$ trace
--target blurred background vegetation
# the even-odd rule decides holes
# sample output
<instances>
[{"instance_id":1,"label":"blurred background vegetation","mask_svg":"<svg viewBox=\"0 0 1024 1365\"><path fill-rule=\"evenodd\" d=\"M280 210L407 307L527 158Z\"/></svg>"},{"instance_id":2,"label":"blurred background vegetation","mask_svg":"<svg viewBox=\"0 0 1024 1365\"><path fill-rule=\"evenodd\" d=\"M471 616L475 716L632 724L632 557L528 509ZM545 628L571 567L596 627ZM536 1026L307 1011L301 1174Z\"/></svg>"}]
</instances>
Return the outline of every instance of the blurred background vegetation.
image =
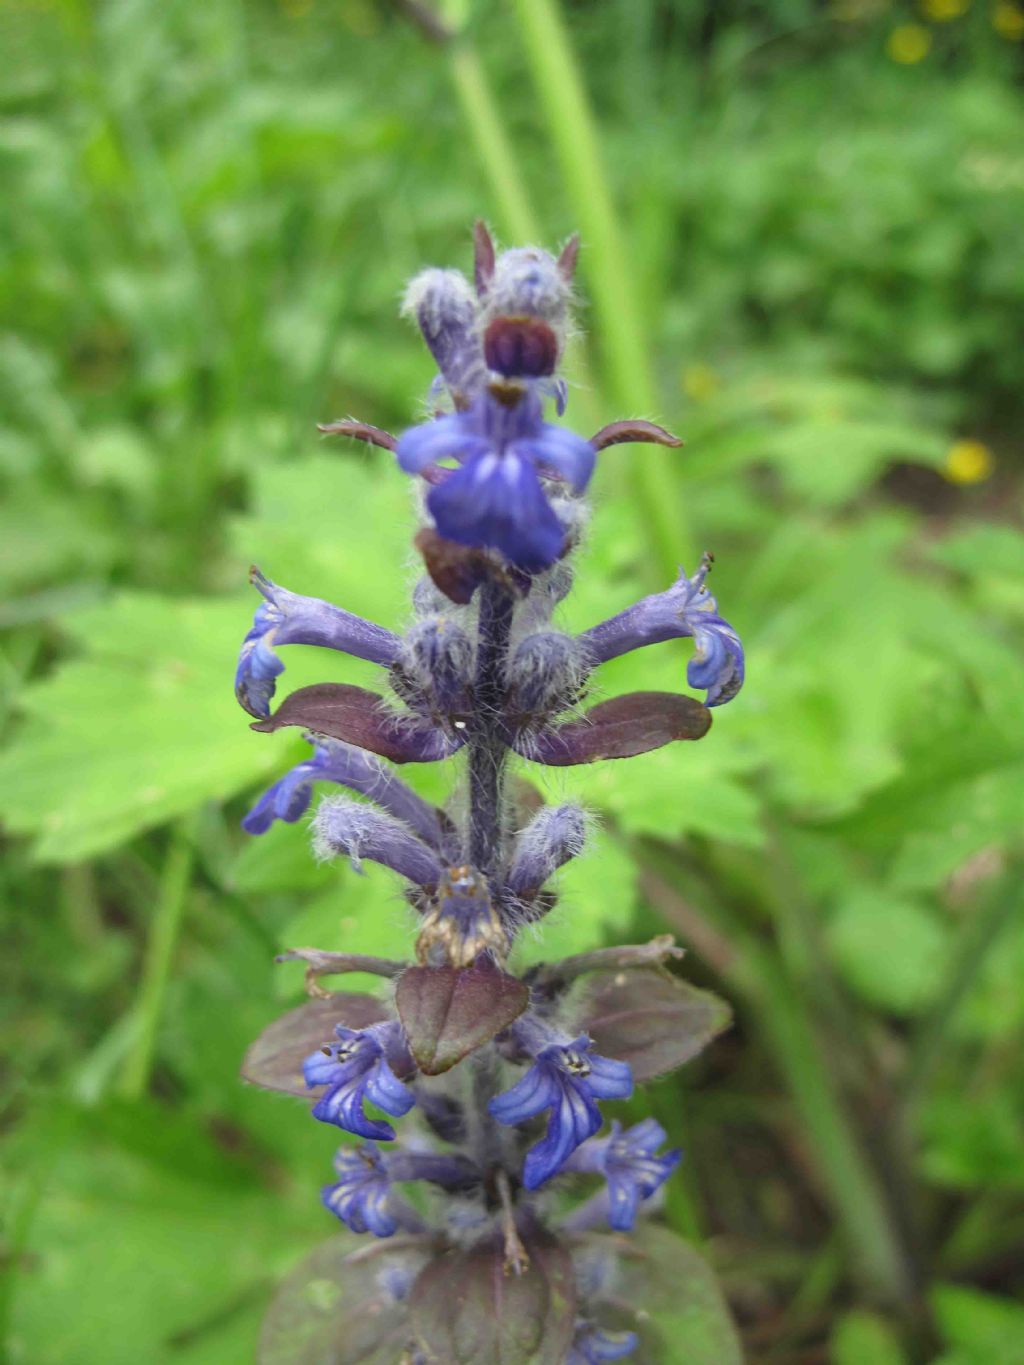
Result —
<instances>
[{"instance_id":1,"label":"blurred background vegetation","mask_svg":"<svg viewBox=\"0 0 1024 1365\"><path fill-rule=\"evenodd\" d=\"M656 1086L650 1102L688 1154L665 1213L716 1265L755 1362L1000 1365L1024 1361L1024 927L1016 862L1024 817L1024 543L1021 522L1024 9L1014 0L565 0L560 21L552 0L450 0L445 7L371 0L4 0L0 12L0 479L3 874L0 1329L13 1365L244 1365L273 1283L332 1228L317 1199L334 1141L290 1102L241 1087L237 1063L258 1029L302 994L298 968L272 966L273 952L294 942L399 953L410 935L393 881L312 865L299 828L247 841L237 827L249 797L303 751L294 738L252 736L230 693L234 656L255 604L244 571L254 557L276 580L395 624L410 575L408 486L387 459L317 442L314 423L350 413L396 430L418 416L431 364L395 307L402 282L424 263L467 266L471 220L484 215L506 241L583 235L583 327L569 417L584 434L614 415L656 416L688 438L683 453L617 448L603 456L594 527L570 623L591 624L715 549L714 591L748 646L749 684L703 744L557 779L604 814L596 851L567 871L540 955L671 928L688 947L687 973L733 1001L737 1024L685 1078ZM601 689L683 686L683 647L666 645L605 668ZM294 650L287 681L368 680L358 666ZM424 772L423 789L441 795L447 775Z\"/></svg>"}]
</instances>

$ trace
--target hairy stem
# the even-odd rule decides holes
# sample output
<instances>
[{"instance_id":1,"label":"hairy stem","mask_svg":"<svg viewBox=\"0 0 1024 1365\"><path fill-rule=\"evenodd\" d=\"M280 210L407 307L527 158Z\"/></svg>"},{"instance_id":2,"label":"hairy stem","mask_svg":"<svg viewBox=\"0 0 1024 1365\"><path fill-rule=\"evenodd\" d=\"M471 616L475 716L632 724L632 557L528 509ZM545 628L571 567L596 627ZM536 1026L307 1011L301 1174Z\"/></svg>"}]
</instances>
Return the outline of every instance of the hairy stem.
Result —
<instances>
[{"instance_id":1,"label":"hairy stem","mask_svg":"<svg viewBox=\"0 0 1024 1365\"><path fill-rule=\"evenodd\" d=\"M488 582L480 588L474 718L467 747L469 758L469 860L476 868L489 878L498 871L502 855L504 771L508 751L502 735L500 718L505 682L504 676L515 601L510 590L500 583Z\"/></svg>"},{"instance_id":2,"label":"hairy stem","mask_svg":"<svg viewBox=\"0 0 1024 1365\"><path fill-rule=\"evenodd\" d=\"M127 1060L121 1079L121 1094L130 1099L141 1099L147 1091L167 991L189 891L193 865L193 825L189 823L174 830L161 877L158 898L148 934L136 1007L139 1030L133 1049Z\"/></svg>"}]
</instances>

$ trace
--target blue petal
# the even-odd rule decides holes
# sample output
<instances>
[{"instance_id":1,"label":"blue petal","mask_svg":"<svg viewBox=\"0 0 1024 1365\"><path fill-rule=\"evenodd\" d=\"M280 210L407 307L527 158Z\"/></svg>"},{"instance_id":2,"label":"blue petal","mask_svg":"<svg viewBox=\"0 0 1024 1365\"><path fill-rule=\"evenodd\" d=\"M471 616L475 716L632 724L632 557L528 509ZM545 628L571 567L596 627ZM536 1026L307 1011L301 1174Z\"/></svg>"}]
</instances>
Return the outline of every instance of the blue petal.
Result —
<instances>
[{"instance_id":1,"label":"blue petal","mask_svg":"<svg viewBox=\"0 0 1024 1365\"><path fill-rule=\"evenodd\" d=\"M710 707L725 704L741 690L745 674L744 650L738 636L731 626L717 615L708 615L703 621L698 614L691 617L694 627L694 636L697 652L687 667L687 681L694 688L707 689L706 704Z\"/></svg>"},{"instance_id":2,"label":"blue petal","mask_svg":"<svg viewBox=\"0 0 1024 1365\"><path fill-rule=\"evenodd\" d=\"M387 1122L370 1119L363 1113L362 1105L366 1087L364 1078L353 1078L329 1090L312 1109L313 1116L321 1121L331 1123L356 1135L377 1141L393 1141L396 1135L394 1129Z\"/></svg>"},{"instance_id":3,"label":"blue petal","mask_svg":"<svg viewBox=\"0 0 1024 1365\"><path fill-rule=\"evenodd\" d=\"M586 1082L587 1087L594 1096L601 1099L626 1099L632 1094L633 1086L632 1072L628 1063L607 1058L590 1052L588 1058L591 1070Z\"/></svg>"},{"instance_id":4,"label":"blue petal","mask_svg":"<svg viewBox=\"0 0 1024 1365\"><path fill-rule=\"evenodd\" d=\"M294 768L264 793L242 821L242 827L248 834L257 835L265 833L277 819L293 824L300 819L310 804L313 782L319 774L316 762L309 759Z\"/></svg>"},{"instance_id":5,"label":"blue petal","mask_svg":"<svg viewBox=\"0 0 1024 1365\"><path fill-rule=\"evenodd\" d=\"M667 1132L658 1121L652 1117L647 1117L622 1134L618 1142L632 1153L647 1155L653 1154L667 1139ZM618 1133L612 1135L618 1138Z\"/></svg>"},{"instance_id":6,"label":"blue petal","mask_svg":"<svg viewBox=\"0 0 1024 1365\"><path fill-rule=\"evenodd\" d=\"M592 1328L576 1339L567 1359L567 1365L600 1365L604 1361L623 1359L634 1352L638 1343L637 1334L631 1331L607 1333L599 1329Z\"/></svg>"},{"instance_id":7,"label":"blue petal","mask_svg":"<svg viewBox=\"0 0 1024 1365\"><path fill-rule=\"evenodd\" d=\"M575 494L583 492L592 476L596 460L596 451L589 441L564 428L545 423L538 438L518 440L511 448L513 453L524 455L539 464L553 470L570 485Z\"/></svg>"},{"instance_id":8,"label":"blue petal","mask_svg":"<svg viewBox=\"0 0 1024 1365\"><path fill-rule=\"evenodd\" d=\"M497 549L513 564L527 572L538 572L550 566L560 555L565 541L565 531L549 504L531 463L512 454L500 455L489 453L474 456L460 469L453 472L429 493L427 503L441 536L461 544Z\"/></svg>"},{"instance_id":9,"label":"blue petal","mask_svg":"<svg viewBox=\"0 0 1024 1365\"><path fill-rule=\"evenodd\" d=\"M523 1182L526 1188L535 1189L558 1172L575 1149L600 1129L602 1121L599 1110L585 1089L585 1085L565 1077L558 1104L553 1108L545 1137L531 1148L526 1157L523 1170Z\"/></svg>"},{"instance_id":10,"label":"blue petal","mask_svg":"<svg viewBox=\"0 0 1024 1365\"><path fill-rule=\"evenodd\" d=\"M235 693L241 705L251 714L266 718L269 714L269 705L275 691L275 680L284 670L284 665L271 648L272 631L279 618L266 604L262 604L255 614L253 627L246 636L240 651L235 678Z\"/></svg>"},{"instance_id":11,"label":"blue petal","mask_svg":"<svg viewBox=\"0 0 1024 1365\"><path fill-rule=\"evenodd\" d=\"M347 1065L338 1061L333 1052L327 1053L319 1049L304 1060L303 1069L306 1085L311 1088L321 1085L331 1085L340 1082L348 1073Z\"/></svg>"},{"instance_id":12,"label":"blue petal","mask_svg":"<svg viewBox=\"0 0 1024 1365\"><path fill-rule=\"evenodd\" d=\"M636 1182L627 1171L614 1170L609 1173L607 1183L609 1202L608 1221L611 1228L617 1231L631 1231L634 1226L640 1202L641 1192Z\"/></svg>"},{"instance_id":13,"label":"blue petal","mask_svg":"<svg viewBox=\"0 0 1024 1365\"><path fill-rule=\"evenodd\" d=\"M400 436L396 449L396 457L401 468L408 473L415 474L445 458L465 459L488 448L486 440L474 432L460 413L431 420L409 429Z\"/></svg>"},{"instance_id":14,"label":"blue petal","mask_svg":"<svg viewBox=\"0 0 1024 1365\"><path fill-rule=\"evenodd\" d=\"M558 1102L560 1089L548 1066L542 1063L535 1063L519 1081L507 1091L491 1099L488 1104L489 1112L500 1122L510 1126L526 1121Z\"/></svg>"},{"instance_id":15,"label":"blue petal","mask_svg":"<svg viewBox=\"0 0 1024 1365\"><path fill-rule=\"evenodd\" d=\"M367 1073L365 1086L367 1098L394 1117L403 1117L413 1106L416 1100L413 1092L396 1077L382 1056Z\"/></svg>"}]
</instances>

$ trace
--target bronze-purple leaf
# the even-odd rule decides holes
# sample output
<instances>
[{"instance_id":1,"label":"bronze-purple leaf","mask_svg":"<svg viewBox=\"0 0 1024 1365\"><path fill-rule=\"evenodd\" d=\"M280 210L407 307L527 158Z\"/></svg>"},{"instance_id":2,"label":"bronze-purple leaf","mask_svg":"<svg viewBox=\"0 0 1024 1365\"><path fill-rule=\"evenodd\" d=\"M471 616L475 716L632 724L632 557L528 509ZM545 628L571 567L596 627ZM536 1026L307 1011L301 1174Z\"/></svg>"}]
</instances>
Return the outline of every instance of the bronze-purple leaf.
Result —
<instances>
[{"instance_id":1,"label":"bronze-purple leaf","mask_svg":"<svg viewBox=\"0 0 1024 1365\"><path fill-rule=\"evenodd\" d=\"M343 435L393 452L397 446L397 438L384 430L358 420L348 419L326 424L319 424L317 430L324 435Z\"/></svg>"},{"instance_id":2,"label":"bronze-purple leaf","mask_svg":"<svg viewBox=\"0 0 1024 1365\"><path fill-rule=\"evenodd\" d=\"M302 688L288 696L271 718L251 724L251 728L263 733L270 733L287 726L295 726L352 744L398 763L435 761L448 756L461 746L433 728L390 711L378 694L350 684L323 683Z\"/></svg>"},{"instance_id":3,"label":"bronze-purple leaf","mask_svg":"<svg viewBox=\"0 0 1024 1365\"><path fill-rule=\"evenodd\" d=\"M526 757L549 766L568 766L629 757L660 748L673 741L701 739L711 726L711 712L695 699L684 695L659 692L636 692L601 703L588 711L582 718L519 740L514 747Z\"/></svg>"},{"instance_id":4,"label":"bronze-purple leaf","mask_svg":"<svg viewBox=\"0 0 1024 1365\"><path fill-rule=\"evenodd\" d=\"M495 244L486 223L478 219L473 228L474 246L474 281L477 294L482 299L487 292L495 271L496 255Z\"/></svg>"},{"instance_id":5,"label":"bronze-purple leaf","mask_svg":"<svg viewBox=\"0 0 1024 1365\"><path fill-rule=\"evenodd\" d=\"M339 1024L352 1029L362 1029L388 1018L388 1011L381 1001L370 995L355 993L337 993L328 997L312 1000L288 1012L270 1024L248 1048L241 1069L242 1078L260 1087L303 1097L310 1095L303 1076L303 1061L320 1046L333 1039L335 1026Z\"/></svg>"},{"instance_id":6,"label":"bronze-purple leaf","mask_svg":"<svg viewBox=\"0 0 1024 1365\"><path fill-rule=\"evenodd\" d=\"M341 1228L290 1272L276 1292L261 1327L255 1365L391 1365L403 1358L410 1332L407 1307L390 1291L395 1279L414 1279L430 1253L407 1238L368 1248L366 1239ZM394 1280L382 1273L382 1260L384 1265Z\"/></svg>"},{"instance_id":7,"label":"bronze-purple leaf","mask_svg":"<svg viewBox=\"0 0 1024 1365\"><path fill-rule=\"evenodd\" d=\"M529 1229L520 1234L530 1266L520 1275L506 1273L506 1257L499 1238L467 1250L452 1250L431 1261L418 1276L409 1300L416 1343L428 1360L453 1365L478 1365L482 1360L497 1365L564 1365L572 1341L576 1316L576 1287L571 1257L566 1247L541 1229Z\"/></svg>"},{"instance_id":8,"label":"bronze-purple leaf","mask_svg":"<svg viewBox=\"0 0 1024 1365\"><path fill-rule=\"evenodd\" d=\"M509 1026L528 1007L529 991L525 984L483 958L470 968L413 966L403 973L397 983L395 1003L413 1056L421 1071L428 1075L440 1075Z\"/></svg>"},{"instance_id":9,"label":"bronze-purple leaf","mask_svg":"<svg viewBox=\"0 0 1024 1365\"><path fill-rule=\"evenodd\" d=\"M485 553L479 549L463 546L444 538L434 528L422 528L415 537L414 544L422 556L428 573L437 588L454 603L465 606L469 603L475 590L492 574L491 564Z\"/></svg>"},{"instance_id":10,"label":"bronze-purple leaf","mask_svg":"<svg viewBox=\"0 0 1024 1365\"><path fill-rule=\"evenodd\" d=\"M558 268L563 277L568 282L572 282L577 266L580 247L580 238L578 233L573 233L561 250L557 262Z\"/></svg>"},{"instance_id":11,"label":"bronze-purple leaf","mask_svg":"<svg viewBox=\"0 0 1024 1365\"><path fill-rule=\"evenodd\" d=\"M591 439L591 443L598 451L619 443L641 443L658 444L673 448L681 447L685 442L655 423L641 419L623 419L608 424L600 429Z\"/></svg>"},{"instance_id":12,"label":"bronze-purple leaf","mask_svg":"<svg viewBox=\"0 0 1024 1365\"><path fill-rule=\"evenodd\" d=\"M655 967L595 973L589 977L573 1012L581 1030L591 1035L596 1052L630 1064L636 1081L641 1082L670 1071L690 1060L731 1023L731 1010L728 1004L714 993L697 988Z\"/></svg>"}]
</instances>

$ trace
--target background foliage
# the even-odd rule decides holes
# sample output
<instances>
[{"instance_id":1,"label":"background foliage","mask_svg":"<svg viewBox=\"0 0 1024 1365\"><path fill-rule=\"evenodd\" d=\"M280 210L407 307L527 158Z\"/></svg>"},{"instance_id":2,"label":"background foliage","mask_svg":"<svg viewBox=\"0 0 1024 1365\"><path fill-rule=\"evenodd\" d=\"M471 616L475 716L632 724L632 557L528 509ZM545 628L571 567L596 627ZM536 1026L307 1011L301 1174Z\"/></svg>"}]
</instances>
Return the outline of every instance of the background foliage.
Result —
<instances>
[{"instance_id":1,"label":"background foliage","mask_svg":"<svg viewBox=\"0 0 1024 1365\"><path fill-rule=\"evenodd\" d=\"M7 1L1 10L0 473L6 490L0 520L3 899L1 1332L13 1363L243 1365L273 1282L330 1230L315 1197L333 1144L291 1106L236 1082L243 1047L301 989L296 968L272 968L273 951L296 942L396 953L407 943L406 915L389 879L313 866L296 829L245 841L237 824L249 796L297 755L294 740L252 736L229 691L235 651L253 606L244 570L254 556L276 580L394 624L409 574L407 487L386 460L317 444L314 422L351 412L394 430L414 419L430 365L395 310L400 283L423 263L466 264L470 221L484 214L505 239L584 234L585 328L570 415L580 430L640 410L683 432L686 452L608 451L573 622L590 625L714 546L716 592L749 647L749 684L703 745L557 777L605 815L597 850L566 872L543 952L670 927L690 949L688 974L734 1001L738 1024L698 1066L653 1090L654 1110L688 1152L665 1213L717 1266L755 1362L1024 1362L1023 930L1017 864L1024 807L1024 542L1020 527L1022 116L1023 9L1011 1L583 0L565 4L566 47L550 0L448 0L446 42L428 37L419 7L359 0ZM681 687L681 650L665 645L606 667L601 687ZM323 658L289 661L291 686L323 677Z\"/></svg>"}]
</instances>

